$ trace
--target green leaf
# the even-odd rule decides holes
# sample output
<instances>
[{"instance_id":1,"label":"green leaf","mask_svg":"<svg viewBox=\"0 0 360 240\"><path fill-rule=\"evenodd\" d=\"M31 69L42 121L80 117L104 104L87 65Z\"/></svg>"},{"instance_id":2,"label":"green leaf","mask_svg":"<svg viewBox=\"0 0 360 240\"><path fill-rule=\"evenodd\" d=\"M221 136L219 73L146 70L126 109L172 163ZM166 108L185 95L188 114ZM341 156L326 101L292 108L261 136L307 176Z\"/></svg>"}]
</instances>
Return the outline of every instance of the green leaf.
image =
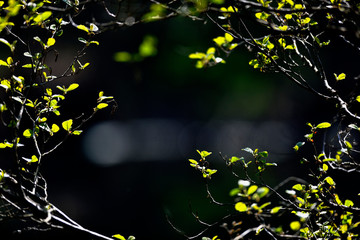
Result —
<instances>
[{"instance_id":1,"label":"green leaf","mask_svg":"<svg viewBox=\"0 0 360 240\"><path fill-rule=\"evenodd\" d=\"M304 142L299 142L292 148L296 151L298 151L300 147L301 147L306 143Z\"/></svg>"},{"instance_id":2,"label":"green leaf","mask_svg":"<svg viewBox=\"0 0 360 240\"><path fill-rule=\"evenodd\" d=\"M0 66L4 66L8 67L10 65L8 63L2 60L0 60Z\"/></svg>"},{"instance_id":3,"label":"green leaf","mask_svg":"<svg viewBox=\"0 0 360 240\"><path fill-rule=\"evenodd\" d=\"M107 107L109 105L106 103L99 103L96 108L97 110L102 109Z\"/></svg>"},{"instance_id":4,"label":"green leaf","mask_svg":"<svg viewBox=\"0 0 360 240\"><path fill-rule=\"evenodd\" d=\"M347 201L346 199L344 205L348 207L350 207L354 206L354 205L353 201L347 199Z\"/></svg>"},{"instance_id":5,"label":"green leaf","mask_svg":"<svg viewBox=\"0 0 360 240\"><path fill-rule=\"evenodd\" d=\"M88 41L85 39L81 37L79 37L78 40L79 41L85 44L88 44Z\"/></svg>"},{"instance_id":6,"label":"green leaf","mask_svg":"<svg viewBox=\"0 0 360 240\"><path fill-rule=\"evenodd\" d=\"M0 174L0 183L4 177L5 173L5 172L3 169Z\"/></svg>"},{"instance_id":7,"label":"green leaf","mask_svg":"<svg viewBox=\"0 0 360 240\"><path fill-rule=\"evenodd\" d=\"M69 132L71 129L73 122L73 120L71 119L64 121L62 124L63 129Z\"/></svg>"},{"instance_id":8,"label":"green leaf","mask_svg":"<svg viewBox=\"0 0 360 240\"><path fill-rule=\"evenodd\" d=\"M282 208L279 206L272 208L270 212L271 214L275 214Z\"/></svg>"},{"instance_id":9,"label":"green leaf","mask_svg":"<svg viewBox=\"0 0 360 240\"><path fill-rule=\"evenodd\" d=\"M192 164L197 165L199 163L197 161L193 159L189 159L189 162Z\"/></svg>"},{"instance_id":10,"label":"green leaf","mask_svg":"<svg viewBox=\"0 0 360 240\"><path fill-rule=\"evenodd\" d=\"M33 137L32 136L33 133L31 129L27 129L23 132L23 136L27 138Z\"/></svg>"},{"instance_id":11,"label":"green leaf","mask_svg":"<svg viewBox=\"0 0 360 240\"><path fill-rule=\"evenodd\" d=\"M232 196L236 196L240 191L240 189L239 188L235 188L233 189L229 192L229 196L234 197Z\"/></svg>"},{"instance_id":12,"label":"green leaf","mask_svg":"<svg viewBox=\"0 0 360 240\"><path fill-rule=\"evenodd\" d=\"M76 131L72 131L71 134L74 135L79 135L84 131L80 130L74 130Z\"/></svg>"},{"instance_id":13,"label":"green leaf","mask_svg":"<svg viewBox=\"0 0 360 240\"><path fill-rule=\"evenodd\" d=\"M38 162L38 158L34 155L30 158L32 159L24 158L23 156L23 158L28 164L36 162Z\"/></svg>"},{"instance_id":14,"label":"green leaf","mask_svg":"<svg viewBox=\"0 0 360 240\"><path fill-rule=\"evenodd\" d=\"M128 52L118 52L114 54L114 57L113 57L116 62L129 62L133 59L131 54Z\"/></svg>"},{"instance_id":15,"label":"green leaf","mask_svg":"<svg viewBox=\"0 0 360 240\"><path fill-rule=\"evenodd\" d=\"M52 131L54 133L58 132L60 129L58 125L56 124L52 124L51 132Z\"/></svg>"},{"instance_id":16,"label":"green leaf","mask_svg":"<svg viewBox=\"0 0 360 240\"><path fill-rule=\"evenodd\" d=\"M49 18L52 14L52 12L50 11L46 11L44 12L39 14L32 20L36 23L39 23L44 21Z\"/></svg>"},{"instance_id":17,"label":"green leaf","mask_svg":"<svg viewBox=\"0 0 360 240\"><path fill-rule=\"evenodd\" d=\"M335 183L333 179L329 176L325 178L324 181L325 181L330 185L332 186L336 184Z\"/></svg>"},{"instance_id":18,"label":"green leaf","mask_svg":"<svg viewBox=\"0 0 360 240\"><path fill-rule=\"evenodd\" d=\"M240 212L246 212L248 209L245 203L241 202L237 202L235 205L235 209Z\"/></svg>"},{"instance_id":19,"label":"green leaf","mask_svg":"<svg viewBox=\"0 0 360 240\"><path fill-rule=\"evenodd\" d=\"M243 159L244 158L239 158L234 156L230 158L230 163L234 163L238 161Z\"/></svg>"},{"instance_id":20,"label":"green leaf","mask_svg":"<svg viewBox=\"0 0 360 240\"><path fill-rule=\"evenodd\" d=\"M125 237L121 236L123 235L118 234L114 235L111 237L122 240L126 240Z\"/></svg>"},{"instance_id":21,"label":"green leaf","mask_svg":"<svg viewBox=\"0 0 360 240\"><path fill-rule=\"evenodd\" d=\"M208 156L212 154L212 152L202 151L197 150L197 151L201 157L202 158L204 159Z\"/></svg>"},{"instance_id":22,"label":"green leaf","mask_svg":"<svg viewBox=\"0 0 360 240\"><path fill-rule=\"evenodd\" d=\"M193 53L189 55L189 58L192 59L202 59L207 55L205 53L199 52L195 52L197 53Z\"/></svg>"},{"instance_id":23,"label":"green leaf","mask_svg":"<svg viewBox=\"0 0 360 240\"><path fill-rule=\"evenodd\" d=\"M49 38L47 41L47 45L46 43L47 47L53 46L55 43L56 42L54 38Z\"/></svg>"},{"instance_id":24,"label":"green leaf","mask_svg":"<svg viewBox=\"0 0 360 240\"><path fill-rule=\"evenodd\" d=\"M66 90L66 92L75 90L75 89L79 87L79 84L75 83L72 83Z\"/></svg>"},{"instance_id":25,"label":"green leaf","mask_svg":"<svg viewBox=\"0 0 360 240\"><path fill-rule=\"evenodd\" d=\"M258 208L261 209L262 209L266 207L271 204L271 202L267 202L263 204Z\"/></svg>"},{"instance_id":26,"label":"green leaf","mask_svg":"<svg viewBox=\"0 0 360 240\"><path fill-rule=\"evenodd\" d=\"M157 50L156 43L157 45L157 40L154 36L148 35L146 36L145 36L143 41L140 45L139 48L139 52L140 56L145 57L155 56L157 54Z\"/></svg>"},{"instance_id":27,"label":"green leaf","mask_svg":"<svg viewBox=\"0 0 360 240\"><path fill-rule=\"evenodd\" d=\"M338 75L334 73L334 74L336 81L344 80L346 78L346 74L344 73L342 73Z\"/></svg>"},{"instance_id":28,"label":"green leaf","mask_svg":"<svg viewBox=\"0 0 360 240\"><path fill-rule=\"evenodd\" d=\"M86 26L82 25L78 25L77 28L86 32L89 33L89 30Z\"/></svg>"},{"instance_id":29,"label":"green leaf","mask_svg":"<svg viewBox=\"0 0 360 240\"><path fill-rule=\"evenodd\" d=\"M334 161L338 161L334 158L326 158L321 161L323 162Z\"/></svg>"},{"instance_id":30,"label":"green leaf","mask_svg":"<svg viewBox=\"0 0 360 240\"><path fill-rule=\"evenodd\" d=\"M296 231L298 231L301 227L301 225L299 221L294 221L290 223L290 226L291 230Z\"/></svg>"},{"instance_id":31,"label":"green leaf","mask_svg":"<svg viewBox=\"0 0 360 240\"><path fill-rule=\"evenodd\" d=\"M249 187L247 193L249 195L253 194L258 188L258 186L257 185L253 185Z\"/></svg>"},{"instance_id":32,"label":"green leaf","mask_svg":"<svg viewBox=\"0 0 360 240\"><path fill-rule=\"evenodd\" d=\"M262 187L258 188L256 192L260 198L261 198L267 195L269 192L270 191L269 188L265 187Z\"/></svg>"},{"instance_id":33,"label":"green leaf","mask_svg":"<svg viewBox=\"0 0 360 240\"><path fill-rule=\"evenodd\" d=\"M221 46L226 43L226 41L225 37L220 36L213 39L213 41L219 46Z\"/></svg>"},{"instance_id":34,"label":"green leaf","mask_svg":"<svg viewBox=\"0 0 360 240\"><path fill-rule=\"evenodd\" d=\"M261 151L263 152L259 152L259 156L264 157L262 158L267 158L268 156L268 152L266 151Z\"/></svg>"},{"instance_id":35,"label":"green leaf","mask_svg":"<svg viewBox=\"0 0 360 240\"><path fill-rule=\"evenodd\" d=\"M301 184L297 184L293 186L292 189L299 190L297 191L302 191L303 189L302 185Z\"/></svg>"},{"instance_id":36,"label":"green leaf","mask_svg":"<svg viewBox=\"0 0 360 240\"><path fill-rule=\"evenodd\" d=\"M331 124L327 122L324 122L319 124L314 128L327 128L331 127Z\"/></svg>"},{"instance_id":37,"label":"green leaf","mask_svg":"<svg viewBox=\"0 0 360 240\"><path fill-rule=\"evenodd\" d=\"M348 141L345 141L345 144L348 149L352 149L353 148L352 144Z\"/></svg>"},{"instance_id":38,"label":"green leaf","mask_svg":"<svg viewBox=\"0 0 360 240\"><path fill-rule=\"evenodd\" d=\"M25 68L32 68L33 66L33 64L26 64L21 67ZM1 62L0 64L1 66ZM0 59L0 61L1 61L1 60Z\"/></svg>"}]
</instances>

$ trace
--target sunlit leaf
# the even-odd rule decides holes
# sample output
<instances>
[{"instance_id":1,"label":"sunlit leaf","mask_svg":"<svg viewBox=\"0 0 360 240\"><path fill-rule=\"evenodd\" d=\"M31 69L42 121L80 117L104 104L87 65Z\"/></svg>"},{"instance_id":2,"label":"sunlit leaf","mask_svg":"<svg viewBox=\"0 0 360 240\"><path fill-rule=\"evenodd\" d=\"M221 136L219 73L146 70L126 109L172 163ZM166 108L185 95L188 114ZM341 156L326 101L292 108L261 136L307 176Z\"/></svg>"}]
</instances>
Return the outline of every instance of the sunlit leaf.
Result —
<instances>
[{"instance_id":1,"label":"sunlit leaf","mask_svg":"<svg viewBox=\"0 0 360 240\"><path fill-rule=\"evenodd\" d=\"M71 119L64 121L62 124L63 129L67 131L70 131L73 123L73 120Z\"/></svg>"},{"instance_id":2,"label":"sunlit leaf","mask_svg":"<svg viewBox=\"0 0 360 240\"><path fill-rule=\"evenodd\" d=\"M36 23L39 23L44 21L49 18L52 14L52 12L50 11L46 11L44 12L39 14L32 20Z\"/></svg>"},{"instance_id":3,"label":"sunlit leaf","mask_svg":"<svg viewBox=\"0 0 360 240\"><path fill-rule=\"evenodd\" d=\"M72 83L66 90L66 91L70 91L74 90L79 87L79 84L75 83Z\"/></svg>"},{"instance_id":4,"label":"sunlit leaf","mask_svg":"<svg viewBox=\"0 0 360 240\"><path fill-rule=\"evenodd\" d=\"M344 205L348 207L350 207L354 206L354 205L353 201L347 199L347 201L346 199Z\"/></svg>"},{"instance_id":5,"label":"sunlit leaf","mask_svg":"<svg viewBox=\"0 0 360 240\"><path fill-rule=\"evenodd\" d=\"M82 25L78 25L77 28L86 32L89 33L89 30L86 26Z\"/></svg>"},{"instance_id":6,"label":"sunlit leaf","mask_svg":"<svg viewBox=\"0 0 360 240\"><path fill-rule=\"evenodd\" d=\"M318 128L327 128L331 127L331 124L327 122L324 122L319 124L315 127Z\"/></svg>"},{"instance_id":7,"label":"sunlit leaf","mask_svg":"<svg viewBox=\"0 0 360 240\"><path fill-rule=\"evenodd\" d=\"M336 81L344 80L346 78L346 74L344 73L342 73L338 75L334 73L334 74Z\"/></svg>"},{"instance_id":8,"label":"sunlit leaf","mask_svg":"<svg viewBox=\"0 0 360 240\"><path fill-rule=\"evenodd\" d=\"M301 184L297 184L292 187L292 188L298 191L304 190L303 189L303 188Z\"/></svg>"},{"instance_id":9,"label":"sunlit leaf","mask_svg":"<svg viewBox=\"0 0 360 240\"><path fill-rule=\"evenodd\" d=\"M32 136L33 133L31 129L27 129L23 132L23 136L27 138L33 137Z\"/></svg>"},{"instance_id":10,"label":"sunlit leaf","mask_svg":"<svg viewBox=\"0 0 360 240\"><path fill-rule=\"evenodd\" d=\"M126 238L119 234L115 234L117 235L114 235L111 237L122 240L126 240Z\"/></svg>"},{"instance_id":11,"label":"sunlit leaf","mask_svg":"<svg viewBox=\"0 0 360 240\"><path fill-rule=\"evenodd\" d=\"M247 193L249 195L253 194L258 188L258 186L254 185L253 185L249 187Z\"/></svg>"},{"instance_id":12,"label":"sunlit leaf","mask_svg":"<svg viewBox=\"0 0 360 240\"><path fill-rule=\"evenodd\" d=\"M0 60L0 66L4 66L8 67L9 66L8 63L2 60Z\"/></svg>"},{"instance_id":13,"label":"sunlit leaf","mask_svg":"<svg viewBox=\"0 0 360 240\"><path fill-rule=\"evenodd\" d=\"M96 108L97 109L102 109L107 107L109 105L106 103L99 103Z\"/></svg>"},{"instance_id":14,"label":"sunlit leaf","mask_svg":"<svg viewBox=\"0 0 360 240\"><path fill-rule=\"evenodd\" d=\"M80 130L74 130L76 131L72 131L71 134L74 135L79 135L84 131Z\"/></svg>"},{"instance_id":15,"label":"sunlit leaf","mask_svg":"<svg viewBox=\"0 0 360 240\"><path fill-rule=\"evenodd\" d=\"M301 227L301 225L299 221L294 221L290 223L290 226L291 230L296 231L298 231Z\"/></svg>"},{"instance_id":16,"label":"sunlit leaf","mask_svg":"<svg viewBox=\"0 0 360 240\"><path fill-rule=\"evenodd\" d=\"M198 53L193 53L189 55L189 58L194 59L202 59L207 55L205 53L197 52Z\"/></svg>"},{"instance_id":17,"label":"sunlit leaf","mask_svg":"<svg viewBox=\"0 0 360 240\"><path fill-rule=\"evenodd\" d=\"M218 46L222 46L226 41L225 37L220 36L213 39L213 40Z\"/></svg>"},{"instance_id":18,"label":"sunlit leaf","mask_svg":"<svg viewBox=\"0 0 360 240\"><path fill-rule=\"evenodd\" d=\"M325 181L330 185L332 186L336 184L335 183L333 179L329 176L325 178L324 181Z\"/></svg>"},{"instance_id":19,"label":"sunlit leaf","mask_svg":"<svg viewBox=\"0 0 360 240\"><path fill-rule=\"evenodd\" d=\"M245 203L241 202L237 202L235 205L235 209L240 212L246 212L248 209Z\"/></svg>"},{"instance_id":20,"label":"sunlit leaf","mask_svg":"<svg viewBox=\"0 0 360 240\"><path fill-rule=\"evenodd\" d=\"M275 214L282 208L279 206L272 208L270 212L271 214Z\"/></svg>"},{"instance_id":21,"label":"sunlit leaf","mask_svg":"<svg viewBox=\"0 0 360 240\"><path fill-rule=\"evenodd\" d=\"M55 133L59 131L60 128L59 127L57 124L52 124L52 126L51 131Z\"/></svg>"},{"instance_id":22,"label":"sunlit leaf","mask_svg":"<svg viewBox=\"0 0 360 240\"><path fill-rule=\"evenodd\" d=\"M46 43L47 47L53 46L55 44L56 40L53 38L49 38L47 41L47 45Z\"/></svg>"}]
</instances>

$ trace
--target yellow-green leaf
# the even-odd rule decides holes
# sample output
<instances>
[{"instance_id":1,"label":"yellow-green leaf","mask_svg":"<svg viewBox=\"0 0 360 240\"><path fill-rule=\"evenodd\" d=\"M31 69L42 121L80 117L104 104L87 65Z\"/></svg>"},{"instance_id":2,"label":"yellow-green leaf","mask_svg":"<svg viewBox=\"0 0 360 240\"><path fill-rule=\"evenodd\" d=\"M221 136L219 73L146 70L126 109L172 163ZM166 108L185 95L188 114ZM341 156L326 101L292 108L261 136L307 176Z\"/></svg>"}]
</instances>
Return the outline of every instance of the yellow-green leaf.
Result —
<instances>
[{"instance_id":1,"label":"yellow-green leaf","mask_svg":"<svg viewBox=\"0 0 360 240\"><path fill-rule=\"evenodd\" d=\"M275 214L282 208L278 206L273 208L272 208L270 212L271 214Z\"/></svg>"},{"instance_id":2,"label":"yellow-green leaf","mask_svg":"<svg viewBox=\"0 0 360 240\"><path fill-rule=\"evenodd\" d=\"M325 173L328 169L328 165L327 164L323 164L322 168Z\"/></svg>"},{"instance_id":3,"label":"yellow-green leaf","mask_svg":"<svg viewBox=\"0 0 360 240\"><path fill-rule=\"evenodd\" d=\"M286 25L282 25L284 26L279 26L278 29L282 31L286 31L288 28L288 26Z\"/></svg>"},{"instance_id":4,"label":"yellow-green leaf","mask_svg":"<svg viewBox=\"0 0 360 240\"><path fill-rule=\"evenodd\" d=\"M53 38L49 38L47 41L47 45L46 43L47 47L53 46L55 44L56 40Z\"/></svg>"},{"instance_id":5,"label":"yellow-green leaf","mask_svg":"<svg viewBox=\"0 0 360 240\"><path fill-rule=\"evenodd\" d=\"M348 207L350 207L354 206L354 205L353 201L352 201L348 199L346 200L345 201L344 205Z\"/></svg>"},{"instance_id":6,"label":"yellow-green leaf","mask_svg":"<svg viewBox=\"0 0 360 240\"><path fill-rule=\"evenodd\" d=\"M80 135L82 132L82 130L76 130L74 131L70 134L76 135Z\"/></svg>"},{"instance_id":7,"label":"yellow-green leaf","mask_svg":"<svg viewBox=\"0 0 360 240\"><path fill-rule=\"evenodd\" d=\"M59 131L60 128L59 127L57 124L52 124L52 126L51 131L55 133Z\"/></svg>"},{"instance_id":8,"label":"yellow-green leaf","mask_svg":"<svg viewBox=\"0 0 360 240\"><path fill-rule=\"evenodd\" d=\"M102 109L107 107L109 105L106 103L101 103L97 105L96 109Z\"/></svg>"},{"instance_id":9,"label":"yellow-green leaf","mask_svg":"<svg viewBox=\"0 0 360 240\"><path fill-rule=\"evenodd\" d=\"M8 63L2 60L0 60L0 66L4 66L8 67L9 66Z\"/></svg>"},{"instance_id":10,"label":"yellow-green leaf","mask_svg":"<svg viewBox=\"0 0 360 240\"><path fill-rule=\"evenodd\" d=\"M318 128L327 128L331 127L331 124L327 122L324 122L319 124L315 127Z\"/></svg>"},{"instance_id":11,"label":"yellow-green leaf","mask_svg":"<svg viewBox=\"0 0 360 240\"><path fill-rule=\"evenodd\" d=\"M336 184L335 183L333 179L329 176L325 178L324 181L325 181L330 185L332 186Z\"/></svg>"},{"instance_id":12,"label":"yellow-green leaf","mask_svg":"<svg viewBox=\"0 0 360 240\"><path fill-rule=\"evenodd\" d=\"M45 12L38 14L33 20L34 22L39 23L44 21L52 15L52 12L50 11L45 11Z\"/></svg>"},{"instance_id":13,"label":"yellow-green leaf","mask_svg":"<svg viewBox=\"0 0 360 240\"><path fill-rule=\"evenodd\" d=\"M240 212L244 212L248 210L248 209L245 203L241 202L239 202L235 204L235 209Z\"/></svg>"},{"instance_id":14,"label":"yellow-green leaf","mask_svg":"<svg viewBox=\"0 0 360 240\"><path fill-rule=\"evenodd\" d=\"M343 80L346 78L346 74L344 73L342 73L338 75L334 73L334 74L336 81Z\"/></svg>"},{"instance_id":15,"label":"yellow-green leaf","mask_svg":"<svg viewBox=\"0 0 360 240\"><path fill-rule=\"evenodd\" d=\"M213 41L219 46L223 45L226 41L224 37L220 36L213 39Z\"/></svg>"},{"instance_id":16,"label":"yellow-green leaf","mask_svg":"<svg viewBox=\"0 0 360 240\"><path fill-rule=\"evenodd\" d=\"M254 185L253 185L249 187L247 193L249 195L253 194L258 188L258 186Z\"/></svg>"},{"instance_id":17,"label":"yellow-green leaf","mask_svg":"<svg viewBox=\"0 0 360 240\"><path fill-rule=\"evenodd\" d=\"M194 59L202 59L207 55L205 53L199 52L195 52L197 53L193 53L189 55L189 58Z\"/></svg>"},{"instance_id":18,"label":"yellow-green leaf","mask_svg":"<svg viewBox=\"0 0 360 240\"><path fill-rule=\"evenodd\" d=\"M121 236L123 235L117 234L115 235L111 236L117 239L124 240L126 240L125 237Z\"/></svg>"},{"instance_id":19,"label":"yellow-green leaf","mask_svg":"<svg viewBox=\"0 0 360 240\"><path fill-rule=\"evenodd\" d=\"M294 221L290 223L290 226L291 230L296 231L298 231L300 229L301 225L299 221Z\"/></svg>"},{"instance_id":20,"label":"yellow-green leaf","mask_svg":"<svg viewBox=\"0 0 360 240\"><path fill-rule=\"evenodd\" d=\"M79 84L75 83L71 84L66 90L66 91L70 91L74 90L79 87Z\"/></svg>"},{"instance_id":21,"label":"yellow-green leaf","mask_svg":"<svg viewBox=\"0 0 360 240\"><path fill-rule=\"evenodd\" d=\"M292 188L299 191L303 190L303 188L301 184L297 184L292 187Z\"/></svg>"},{"instance_id":22,"label":"yellow-green leaf","mask_svg":"<svg viewBox=\"0 0 360 240\"><path fill-rule=\"evenodd\" d=\"M70 119L68 120L67 120L62 123L62 127L65 129L63 130L70 131L73 123L73 121L74 120Z\"/></svg>"},{"instance_id":23,"label":"yellow-green leaf","mask_svg":"<svg viewBox=\"0 0 360 240\"><path fill-rule=\"evenodd\" d=\"M86 26L82 25L78 25L77 28L86 32L89 33L89 30Z\"/></svg>"},{"instance_id":24,"label":"yellow-green leaf","mask_svg":"<svg viewBox=\"0 0 360 240\"><path fill-rule=\"evenodd\" d=\"M32 130L28 129L27 129L23 132L23 136L27 138L30 138L32 135Z\"/></svg>"},{"instance_id":25,"label":"yellow-green leaf","mask_svg":"<svg viewBox=\"0 0 360 240\"><path fill-rule=\"evenodd\" d=\"M34 155L30 158L32 159L27 163L31 163L38 162L38 158Z\"/></svg>"},{"instance_id":26,"label":"yellow-green leaf","mask_svg":"<svg viewBox=\"0 0 360 240\"><path fill-rule=\"evenodd\" d=\"M231 42L233 41L234 37L228 33L225 33L225 38L226 42L230 43Z\"/></svg>"}]
</instances>

